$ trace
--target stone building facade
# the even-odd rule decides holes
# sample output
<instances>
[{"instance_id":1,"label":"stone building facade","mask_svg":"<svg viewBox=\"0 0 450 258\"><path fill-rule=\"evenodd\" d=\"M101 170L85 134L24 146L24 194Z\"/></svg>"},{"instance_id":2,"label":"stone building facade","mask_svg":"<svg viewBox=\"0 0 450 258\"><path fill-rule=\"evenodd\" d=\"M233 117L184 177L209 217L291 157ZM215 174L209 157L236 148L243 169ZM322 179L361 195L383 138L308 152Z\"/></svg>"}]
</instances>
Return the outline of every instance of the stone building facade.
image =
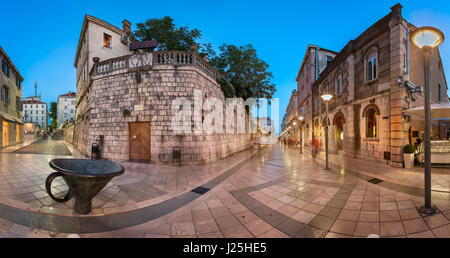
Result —
<instances>
[{"instance_id":1,"label":"stone building facade","mask_svg":"<svg viewBox=\"0 0 450 258\"><path fill-rule=\"evenodd\" d=\"M207 63L194 53L183 53L154 52L142 55L153 56L153 61L139 68L131 68L131 60L133 55L105 61L94 66L92 76L92 82L90 86L87 105L89 112L81 120L86 120L89 125L84 133L87 138L86 147L78 142L78 147L87 154L91 144L103 138L103 143L101 147L102 157L108 159L117 161L134 160L131 156L132 135L130 126L134 123L149 123L150 163L166 163L179 162L183 164L205 163L220 159L253 146L256 141L255 134L200 133L176 134L171 127L171 121L179 110L172 110L172 101L178 98L185 98L194 103L194 90L199 90L203 93L202 100L213 97L225 104L225 99L220 87L216 81L215 72ZM188 64L177 64L171 59L170 63L158 63L158 59L164 56L175 56L182 55L193 61ZM110 62L122 62L123 66L115 69L105 70L101 67L113 67ZM194 117L193 121L203 118Z\"/></svg>"},{"instance_id":2,"label":"stone building facade","mask_svg":"<svg viewBox=\"0 0 450 258\"><path fill-rule=\"evenodd\" d=\"M313 45L308 45L298 73L296 78L297 86L295 91L293 91L286 113L285 119L286 125L282 127L283 137L289 139L296 141L301 141L302 145L307 145L311 142L314 128L311 126L313 101L312 96L312 86L321 73L337 54L336 52ZM301 123L298 118L302 115L304 119ZM286 130L286 128L290 128L290 130Z\"/></svg>"},{"instance_id":3,"label":"stone building facade","mask_svg":"<svg viewBox=\"0 0 450 258\"><path fill-rule=\"evenodd\" d=\"M77 87L77 112L73 144L84 154L91 155L91 144L99 144L101 158L116 161L139 161L157 163L195 164L206 163L226 157L232 154L252 147L256 143L257 134L246 133L240 134L196 132L186 133L175 132L171 126L171 121L179 111L171 109L174 99L185 98L189 103L189 110L195 102L203 102L209 98L218 98L225 108L225 98L217 79L218 74L209 63L199 56L195 51L189 52L149 52L131 53L127 50L107 58L94 55L90 49L94 45L89 43L84 50L77 52L78 57L75 64L79 64L80 60L98 57L92 64L90 71ZM193 113L192 125L203 122L206 115ZM82 32L82 36L103 33L99 30L90 33ZM89 31L89 18L83 26L83 31ZM77 78L83 74L83 65L75 65L82 70L77 72ZM124 23L123 34L128 28L128 23ZM111 29L111 25L107 27L102 20L103 27ZM195 95L195 90L201 91L200 95ZM80 40L80 44L84 44L84 40ZM248 133L249 125L245 125Z\"/></svg>"},{"instance_id":4,"label":"stone building facade","mask_svg":"<svg viewBox=\"0 0 450 258\"><path fill-rule=\"evenodd\" d=\"M94 64L94 58L98 58L98 60L102 61L120 56L131 54L128 48L128 40L125 36L126 32L130 30L131 23L125 20L123 22L123 28L122 30L115 26L95 17L89 15L85 15L79 39L74 65L76 69L76 88L77 94L76 117L76 126L74 136L74 142L78 144L84 153L88 153L87 144L87 131L88 125L85 120L79 120L89 112L87 104L88 89L91 82L90 72Z\"/></svg>"},{"instance_id":5,"label":"stone building facade","mask_svg":"<svg viewBox=\"0 0 450 258\"><path fill-rule=\"evenodd\" d=\"M411 107L423 105L423 96L416 96L417 102L410 102L408 93L399 81L400 76L404 81L409 81L417 85L424 85L424 61L422 51L411 44L407 35L416 28L402 17L402 6L398 4L391 8L392 12L373 25L358 37L347 44L324 70L312 86L313 111L312 113L313 137L318 138L324 147L326 119L329 121L329 148L330 152L368 160L385 161L394 166L402 166L403 158L402 152L403 146L414 141L411 135L411 130L421 130L414 127L414 122L402 112ZM447 86L438 49L434 49L431 55L433 70L432 96L434 101L448 101L447 94ZM334 97L329 103L329 117L325 119L325 104L319 97L326 92L331 93ZM433 125L435 132L446 131L448 128L439 128L439 125ZM421 122L415 122L417 127Z\"/></svg>"},{"instance_id":6,"label":"stone building facade","mask_svg":"<svg viewBox=\"0 0 450 258\"><path fill-rule=\"evenodd\" d=\"M0 77L0 148L17 144L22 142L23 136L22 105L22 86L23 78L14 64L5 52L1 46L0 48L0 62L1 66Z\"/></svg>"}]
</instances>

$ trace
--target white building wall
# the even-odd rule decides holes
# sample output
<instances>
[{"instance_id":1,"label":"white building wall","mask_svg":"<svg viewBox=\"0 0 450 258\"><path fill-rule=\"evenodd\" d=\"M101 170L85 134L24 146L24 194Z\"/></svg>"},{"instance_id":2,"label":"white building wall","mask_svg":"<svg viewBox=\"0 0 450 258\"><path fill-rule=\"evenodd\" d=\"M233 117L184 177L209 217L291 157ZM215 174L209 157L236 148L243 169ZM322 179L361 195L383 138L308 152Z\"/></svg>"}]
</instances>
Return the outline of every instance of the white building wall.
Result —
<instances>
[{"instance_id":1,"label":"white building wall","mask_svg":"<svg viewBox=\"0 0 450 258\"><path fill-rule=\"evenodd\" d=\"M57 127L59 127L66 121L75 120L76 110L76 97L60 97L58 98L57 109Z\"/></svg>"},{"instance_id":2,"label":"white building wall","mask_svg":"<svg viewBox=\"0 0 450 258\"><path fill-rule=\"evenodd\" d=\"M122 34L118 34L118 33L98 24L90 22L88 26L87 32L88 36L88 60L89 64L88 67L88 71L90 71L93 65L92 57L99 57L101 62L109 59L126 55L131 54L129 50L128 45L126 45L121 42L121 38ZM104 33L109 34L112 38L111 48L103 47L103 39Z\"/></svg>"},{"instance_id":3,"label":"white building wall","mask_svg":"<svg viewBox=\"0 0 450 258\"><path fill-rule=\"evenodd\" d=\"M39 128L46 130L48 123L48 118L47 120L48 115L47 106L45 103L34 103L30 104L26 103L28 104L23 104L23 121L26 122L31 122L41 127Z\"/></svg>"}]
</instances>

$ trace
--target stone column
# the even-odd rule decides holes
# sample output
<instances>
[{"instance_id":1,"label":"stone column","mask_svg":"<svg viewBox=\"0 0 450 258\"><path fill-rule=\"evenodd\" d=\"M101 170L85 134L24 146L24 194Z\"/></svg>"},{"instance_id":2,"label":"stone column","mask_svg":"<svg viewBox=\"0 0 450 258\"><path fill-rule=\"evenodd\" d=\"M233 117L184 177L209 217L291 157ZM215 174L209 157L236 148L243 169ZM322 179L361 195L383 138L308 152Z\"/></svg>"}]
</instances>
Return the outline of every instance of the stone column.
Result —
<instances>
[{"instance_id":1,"label":"stone column","mask_svg":"<svg viewBox=\"0 0 450 258\"><path fill-rule=\"evenodd\" d=\"M398 85L397 80L402 75L405 81L404 70L405 70L404 63L404 58L406 54L406 41L410 39L406 39L407 23L401 18L401 12L402 6L398 4L393 7L392 8L390 23L389 22L390 30L390 83L391 81L390 90L390 144L391 160L390 165L396 167L402 167L403 158L402 151L402 147L405 145L406 141L402 126L402 115L404 103L404 98L406 95L405 90Z\"/></svg>"},{"instance_id":2,"label":"stone column","mask_svg":"<svg viewBox=\"0 0 450 258\"><path fill-rule=\"evenodd\" d=\"M336 142L335 133L336 125L333 124L333 120L331 120L331 122L329 126L328 133L329 145L329 149L330 153L338 154L338 150Z\"/></svg>"}]
</instances>

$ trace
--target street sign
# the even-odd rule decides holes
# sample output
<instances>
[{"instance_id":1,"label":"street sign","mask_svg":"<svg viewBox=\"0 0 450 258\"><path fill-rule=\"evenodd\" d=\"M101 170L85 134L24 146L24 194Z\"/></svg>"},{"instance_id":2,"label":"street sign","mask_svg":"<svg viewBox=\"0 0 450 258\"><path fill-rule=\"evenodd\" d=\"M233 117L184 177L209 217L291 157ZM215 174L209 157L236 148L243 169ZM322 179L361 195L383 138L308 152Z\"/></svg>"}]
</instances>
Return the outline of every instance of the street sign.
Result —
<instances>
[{"instance_id":1,"label":"street sign","mask_svg":"<svg viewBox=\"0 0 450 258\"><path fill-rule=\"evenodd\" d=\"M130 51L132 51L140 49L144 49L155 48L157 45L156 40L147 40L149 41L135 42L131 43L129 49L130 47Z\"/></svg>"},{"instance_id":2,"label":"street sign","mask_svg":"<svg viewBox=\"0 0 450 258\"><path fill-rule=\"evenodd\" d=\"M143 105L135 105L134 108L135 111L142 111L143 109Z\"/></svg>"}]
</instances>

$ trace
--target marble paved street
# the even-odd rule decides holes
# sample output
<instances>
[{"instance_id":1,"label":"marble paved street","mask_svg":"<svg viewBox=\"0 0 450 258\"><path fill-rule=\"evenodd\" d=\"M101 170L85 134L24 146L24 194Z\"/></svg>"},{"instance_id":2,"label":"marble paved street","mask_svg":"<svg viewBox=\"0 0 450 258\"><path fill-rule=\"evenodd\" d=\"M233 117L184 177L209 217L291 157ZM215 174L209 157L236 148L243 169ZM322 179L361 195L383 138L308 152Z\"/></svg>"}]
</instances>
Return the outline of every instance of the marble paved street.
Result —
<instances>
[{"instance_id":1,"label":"marble paved street","mask_svg":"<svg viewBox=\"0 0 450 258\"><path fill-rule=\"evenodd\" d=\"M37 141L27 146L14 151L14 153L23 154L35 154L58 155L71 155L71 153L64 142L60 140L54 140L50 137L49 138L37 140Z\"/></svg>"},{"instance_id":2,"label":"marble paved street","mask_svg":"<svg viewBox=\"0 0 450 258\"><path fill-rule=\"evenodd\" d=\"M433 202L440 212L432 216L422 216L417 210L423 203L423 192L420 188L388 182L377 184L367 182L373 178L336 165L329 171L324 170L320 158L317 163L307 155L300 155L297 150L275 145L262 148L258 154L241 166L232 171L224 172L211 181L201 186L211 186L201 193L185 192L172 199L166 199L165 204L149 203L149 206L129 213L125 211L118 217L113 218L105 212L105 219L111 223L119 218L143 222L132 226L117 227L111 230L106 230L93 224L90 232L75 232L81 237L215 237L257 237L261 238L276 237L318 238L357 237L366 237L371 234L376 234L382 237L450 237L450 194L446 192L433 192ZM13 223L5 219L0 219L0 237L66 237L72 232L48 231ZM145 169L136 165L135 170L136 175L142 174ZM183 173L180 169L175 177L176 181ZM2 164L8 154L2 154ZM190 172L189 168L185 168L185 173ZM227 164L231 166L232 162L228 160ZM152 213L163 213L159 216Z\"/></svg>"}]
</instances>

